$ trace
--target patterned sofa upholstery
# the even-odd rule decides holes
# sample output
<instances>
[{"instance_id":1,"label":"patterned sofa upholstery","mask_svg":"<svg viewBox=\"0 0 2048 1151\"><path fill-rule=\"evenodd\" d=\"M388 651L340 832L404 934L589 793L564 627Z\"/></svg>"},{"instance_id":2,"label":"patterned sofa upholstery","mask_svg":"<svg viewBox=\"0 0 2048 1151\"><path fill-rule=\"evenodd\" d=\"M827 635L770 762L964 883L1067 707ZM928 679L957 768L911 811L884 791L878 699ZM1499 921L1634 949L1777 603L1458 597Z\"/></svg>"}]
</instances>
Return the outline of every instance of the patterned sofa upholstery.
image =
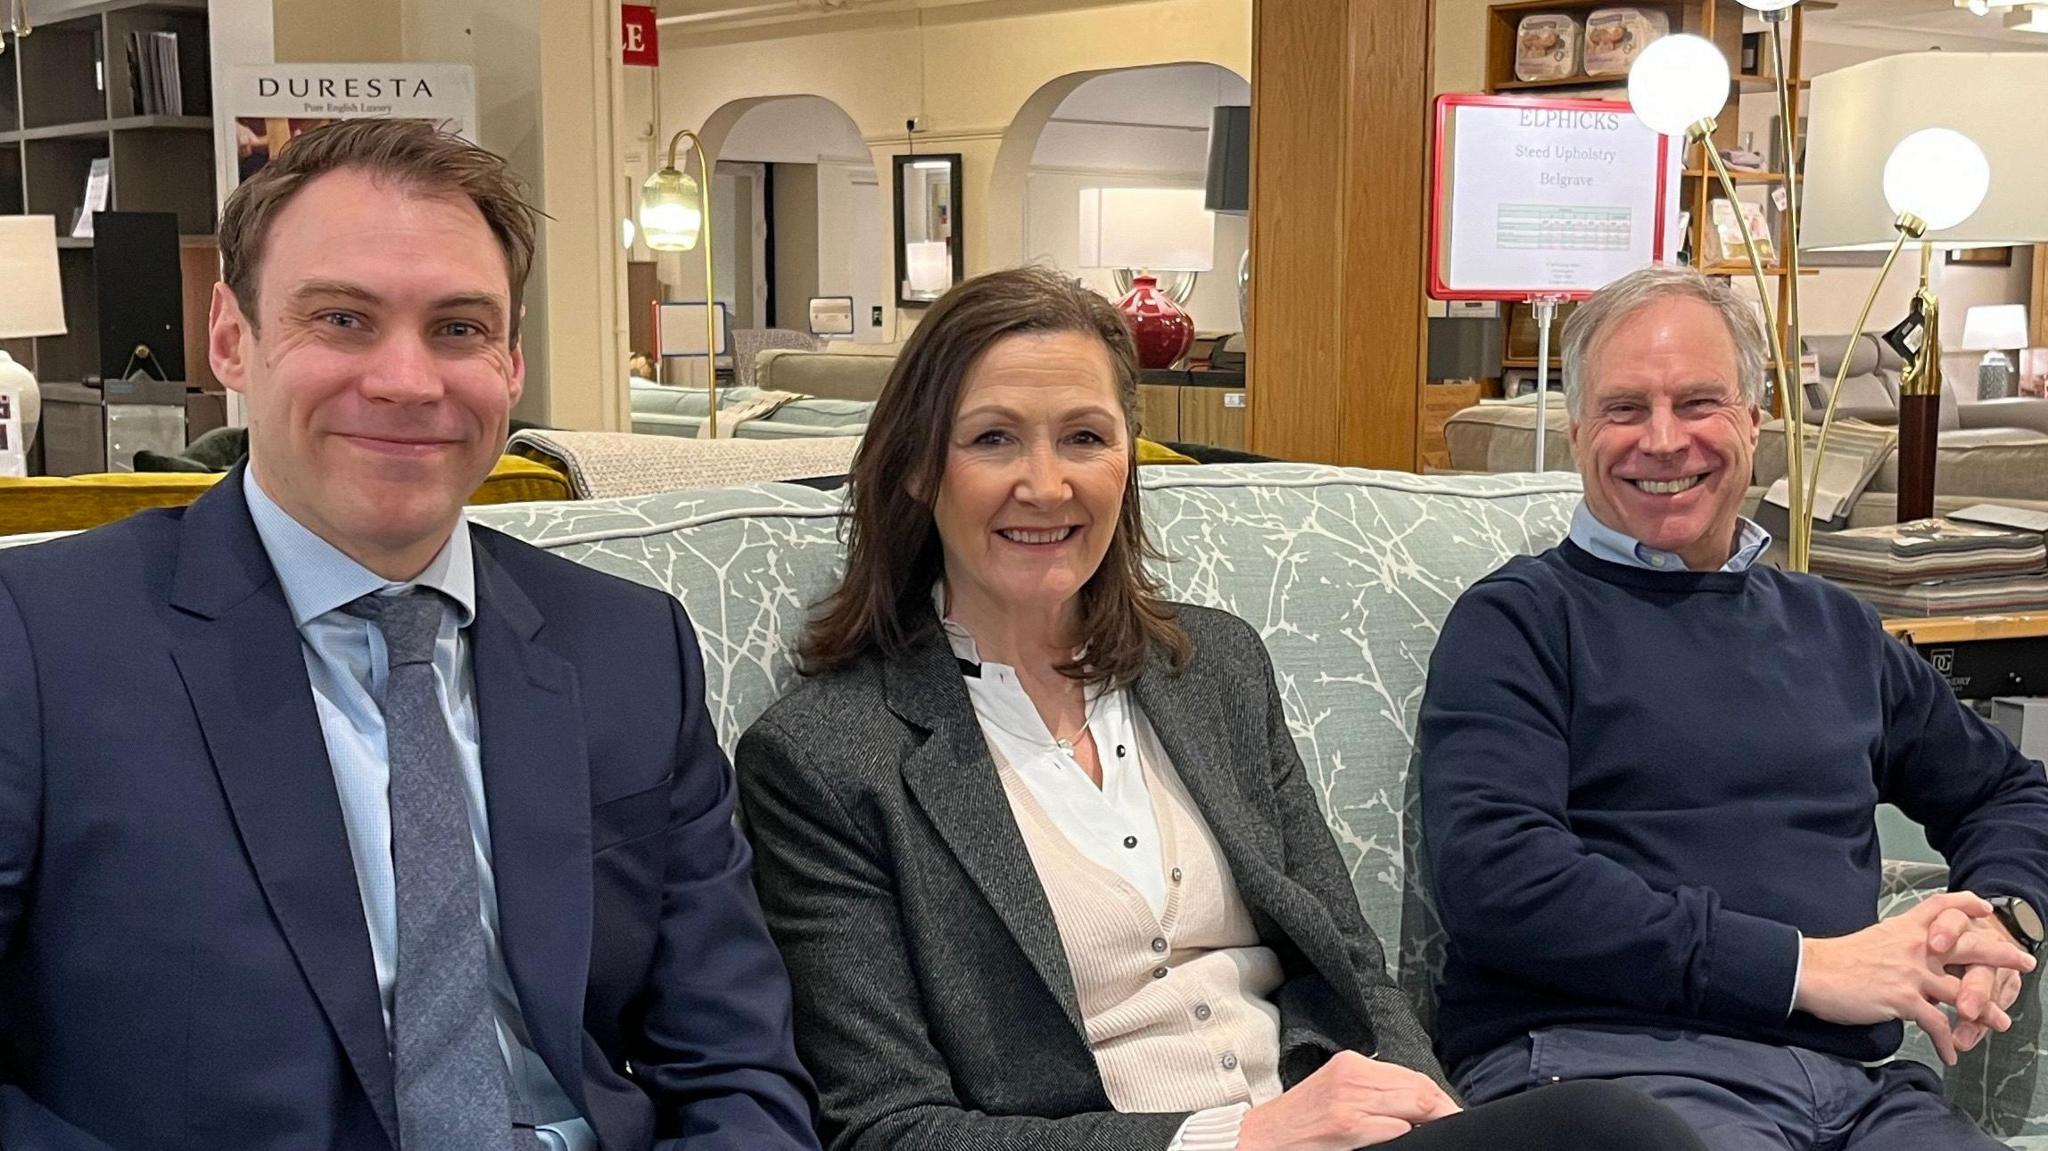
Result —
<instances>
[{"instance_id":1,"label":"patterned sofa upholstery","mask_svg":"<svg viewBox=\"0 0 2048 1151\"><path fill-rule=\"evenodd\" d=\"M1411 772L1417 712L1438 627L1461 591L1513 555L1541 550L1564 536L1580 489L1574 474L1429 477L1290 464L1148 468L1140 473L1148 525L1170 559L1157 569L1175 598L1228 609L1256 625L1270 649L1294 736L1350 868L1365 914L1388 944L1398 976L1427 1022L1434 1014L1429 984L1444 945L1420 872ZM690 612L705 652L710 712L728 751L747 725L797 678L788 653L807 608L832 586L842 558L836 528L841 496L790 485L761 485L584 502L474 508L472 518L599 569L672 591ZM2035 991L2030 980L2014 1032L1994 1038L1947 1075L1950 1092L1991 1129L2022 1147L2048 1147L2048 1103L2037 1105ZM1940 867L1895 863L1886 870L1885 904L1896 909L1942 887ZM1916 1030L1911 1054L1938 1067Z\"/></svg>"}]
</instances>

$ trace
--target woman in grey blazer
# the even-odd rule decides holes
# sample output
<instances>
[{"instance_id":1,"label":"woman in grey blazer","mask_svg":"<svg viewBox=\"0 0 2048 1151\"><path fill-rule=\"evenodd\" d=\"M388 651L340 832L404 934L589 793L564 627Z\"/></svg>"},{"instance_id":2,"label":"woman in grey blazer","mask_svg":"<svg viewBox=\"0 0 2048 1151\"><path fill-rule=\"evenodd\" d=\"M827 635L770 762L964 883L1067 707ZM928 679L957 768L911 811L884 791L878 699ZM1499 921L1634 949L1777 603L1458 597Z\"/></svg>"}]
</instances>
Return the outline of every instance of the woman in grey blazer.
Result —
<instances>
[{"instance_id":1,"label":"woman in grey blazer","mask_svg":"<svg viewBox=\"0 0 2048 1151\"><path fill-rule=\"evenodd\" d=\"M1148 553L1135 482L1136 355L1121 316L1103 299L1051 270L1021 269L969 280L933 307L899 358L853 467L846 576L815 620L801 652L809 679L745 733L735 756L763 905L794 980L798 1050L821 1087L823 1135L832 1149L1337 1150L1382 1143L1399 1151L1698 1148L1671 1115L1636 1094L1604 1084L1564 1084L1461 1113L1362 913L1288 731L1265 648L1249 625L1223 612L1163 601L1143 566Z\"/></svg>"}]
</instances>

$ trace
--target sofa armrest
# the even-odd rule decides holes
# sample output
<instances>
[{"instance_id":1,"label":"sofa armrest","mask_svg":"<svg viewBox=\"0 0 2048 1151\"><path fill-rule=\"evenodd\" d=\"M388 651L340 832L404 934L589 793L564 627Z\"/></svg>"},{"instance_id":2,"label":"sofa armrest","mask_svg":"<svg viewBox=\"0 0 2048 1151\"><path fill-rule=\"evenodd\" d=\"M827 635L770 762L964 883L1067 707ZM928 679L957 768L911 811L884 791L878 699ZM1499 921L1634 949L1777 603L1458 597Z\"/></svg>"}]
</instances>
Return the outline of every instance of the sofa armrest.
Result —
<instances>
[{"instance_id":1,"label":"sofa armrest","mask_svg":"<svg viewBox=\"0 0 2048 1151\"><path fill-rule=\"evenodd\" d=\"M1961 429L1996 428L2014 428L2048 433L2048 400L2037 396L1957 402L1957 416Z\"/></svg>"}]
</instances>

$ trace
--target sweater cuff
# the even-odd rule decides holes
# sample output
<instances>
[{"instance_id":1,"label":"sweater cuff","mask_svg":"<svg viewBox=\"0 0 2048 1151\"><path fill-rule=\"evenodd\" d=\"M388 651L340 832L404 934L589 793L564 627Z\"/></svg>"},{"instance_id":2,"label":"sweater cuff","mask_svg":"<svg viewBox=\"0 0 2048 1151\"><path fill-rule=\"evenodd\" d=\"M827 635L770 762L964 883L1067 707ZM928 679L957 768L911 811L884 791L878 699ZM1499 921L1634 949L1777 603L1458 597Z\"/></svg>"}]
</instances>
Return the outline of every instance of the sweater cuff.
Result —
<instances>
[{"instance_id":1,"label":"sweater cuff","mask_svg":"<svg viewBox=\"0 0 2048 1151\"><path fill-rule=\"evenodd\" d=\"M1196 1112L1183 1123L1168 1146L1167 1151L1235 1151L1243 1119L1251 1106L1246 1103L1238 1103Z\"/></svg>"},{"instance_id":2,"label":"sweater cuff","mask_svg":"<svg viewBox=\"0 0 2048 1151\"><path fill-rule=\"evenodd\" d=\"M1786 1004L1796 1001L1798 969L1802 951L1800 934L1797 928L1757 916L1732 911L1718 908L1706 954L1705 984L1699 1008L1705 1016L1744 1022L1778 1024L1787 1018Z\"/></svg>"}]
</instances>

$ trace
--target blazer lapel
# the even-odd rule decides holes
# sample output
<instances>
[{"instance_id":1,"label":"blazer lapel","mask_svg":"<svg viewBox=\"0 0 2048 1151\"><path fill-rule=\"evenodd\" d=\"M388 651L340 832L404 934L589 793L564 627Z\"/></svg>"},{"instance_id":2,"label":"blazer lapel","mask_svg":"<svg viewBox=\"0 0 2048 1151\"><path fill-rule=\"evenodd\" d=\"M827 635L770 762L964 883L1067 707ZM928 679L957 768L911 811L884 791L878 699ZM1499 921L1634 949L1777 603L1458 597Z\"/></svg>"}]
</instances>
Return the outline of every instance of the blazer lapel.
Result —
<instances>
[{"instance_id":1,"label":"blazer lapel","mask_svg":"<svg viewBox=\"0 0 2048 1151\"><path fill-rule=\"evenodd\" d=\"M960 677L959 665L935 625L903 658L889 661L884 668L885 692L892 711L931 735L900 768L908 790L1060 1005L1077 1036L1086 1036L1074 983L1053 916Z\"/></svg>"},{"instance_id":2,"label":"blazer lapel","mask_svg":"<svg viewBox=\"0 0 2048 1151\"><path fill-rule=\"evenodd\" d=\"M1230 758L1235 753L1229 735L1217 718L1226 713L1220 701L1200 698L1197 681L1191 676L1175 676L1157 654L1133 685L1132 693L1170 759L1174 769L1208 823L1247 902L1263 910L1268 906L1269 878L1275 871L1274 845L1258 842L1269 829L1258 827L1246 816L1254 810L1234 776Z\"/></svg>"},{"instance_id":3,"label":"blazer lapel","mask_svg":"<svg viewBox=\"0 0 2048 1151\"><path fill-rule=\"evenodd\" d=\"M171 653L190 698L237 828L274 917L366 1092L392 1146L398 1143L393 1087L381 1003L346 830L295 624L247 508L239 466L185 512L170 603L185 615Z\"/></svg>"},{"instance_id":4,"label":"blazer lapel","mask_svg":"<svg viewBox=\"0 0 2048 1151\"><path fill-rule=\"evenodd\" d=\"M592 887L589 766L575 672L569 663L536 641L545 619L493 556L488 532L474 534L478 596L472 634L482 773L490 830L501 948L533 1046L577 1109L586 1115L582 1059L583 1010L592 942Z\"/></svg>"},{"instance_id":5,"label":"blazer lapel","mask_svg":"<svg viewBox=\"0 0 2048 1151\"><path fill-rule=\"evenodd\" d=\"M1247 795L1234 774L1231 759L1236 753L1229 733L1216 717L1228 714L1222 700L1207 698L1196 676L1174 676L1157 654L1133 687L1133 693L1221 849L1242 898L1255 915L1271 923L1333 987L1353 987L1356 983L1341 937L1325 905L1287 876L1281 829L1267 819L1269 809Z\"/></svg>"}]
</instances>

